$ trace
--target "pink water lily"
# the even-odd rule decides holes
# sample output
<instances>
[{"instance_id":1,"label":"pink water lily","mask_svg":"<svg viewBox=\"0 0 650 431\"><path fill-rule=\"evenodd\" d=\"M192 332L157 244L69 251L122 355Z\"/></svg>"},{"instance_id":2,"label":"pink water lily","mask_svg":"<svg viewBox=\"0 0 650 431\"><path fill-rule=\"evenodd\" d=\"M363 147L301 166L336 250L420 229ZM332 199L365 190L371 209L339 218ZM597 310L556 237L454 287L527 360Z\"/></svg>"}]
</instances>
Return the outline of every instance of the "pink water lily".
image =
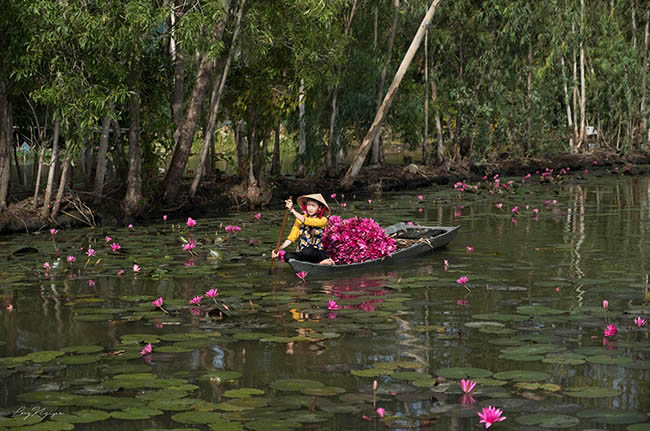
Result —
<instances>
[{"instance_id":1,"label":"pink water lily","mask_svg":"<svg viewBox=\"0 0 650 431\"><path fill-rule=\"evenodd\" d=\"M418 200L421 200L419 201L423 200L424 196L423 198L423 195L419 195L417 196Z\"/></svg>"},{"instance_id":2,"label":"pink water lily","mask_svg":"<svg viewBox=\"0 0 650 431\"><path fill-rule=\"evenodd\" d=\"M333 193L330 195L331 199L336 199L337 195L336 193Z\"/></svg>"},{"instance_id":3,"label":"pink water lily","mask_svg":"<svg viewBox=\"0 0 650 431\"><path fill-rule=\"evenodd\" d=\"M56 235L58 232L59 231L53 228L51 228L49 232L50 232L51 235Z\"/></svg>"},{"instance_id":4,"label":"pink water lily","mask_svg":"<svg viewBox=\"0 0 650 431\"><path fill-rule=\"evenodd\" d=\"M163 307L163 297L160 297L158 298L152 302L152 305L157 308L158 308L165 313L167 313L167 312Z\"/></svg>"},{"instance_id":5,"label":"pink water lily","mask_svg":"<svg viewBox=\"0 0 650 431\"><path fill-rule=\"evenodd\" d=\"M76 257L72 255L69 256L68 255L66 259L68 263L74 263L76 261Z\"/></svg>"},{"instance_id":6,"label":"pink water lily","mask_svg":"<svg viewBox=\"0 0 650 431\"><path fill-rule=\"evenodd\" d=\"M518 213L519 209L519 208L520 207L516 206L512 208L511 212L514 214Z\"/></svg>"},{"instance_id":7,"label":"pink water lily","mask_svg":"<svg viewBox=\"0 0 650 431\"><path fill-rule=\"evenodd\" d=\"M484 423L486 429L495 423L505 420L507 418L503 415L502 417L503 411L492 406L487 406L482 409L482 411L477 413L481 419L480 423Z\"/></svg>"},{"instance_id":8,"label":"pink water lily","mask_svg":"<svg viewBox=\"0 0 650 431\"><path fill-rule=\"evenodd\" d=\"M261 213L256 213L258 214L255 214L254 218L259 221L260 220L262 216Z\"/></svg>"},{"instance_id":9,"label":"pink water lily","mask_svg":"<svg viewBox=\"0 0 650 431\"><path fill-rule=\"evenodd\" d=\"M205 292L205 296L211 298L215 298L218 294L218 289L214 288Z\"/></svg>"},{"instance_id":10,"label":"pink water lily","mask_svg":"<svg viewBox=\"0 0 650 431\"><path fill-rule=\"evenodd\" d=\"M196 246L196 242L192 239L191 238L188 242L183 245L183 250L191 252Z\"/></svg>"},{"instance_id":11,"label":"pink water lily","mask_svg":"<svg viewBox=\"0 0 650 431\"><path fill-rule=\"evenodd\" d=\"M647 320L642 318L642 317L639 316L634 319L635 326L636 325L639 329L641 328L647 324Z\"/></svg>"},{"instance_id":12,"label":"pink water lily","mask_svg":"<svg viewBox=\"0 0 650 431\"><path fill-rule=\"evenodd\" d=\"M466 246L467 253L468 252L470 253L474 251L473 247L469 246Z\"/></svg>"},{"instance_id":13,"label":"pink water lily","mask_svg":"<svg viewBox=\"0 0 650 431\"><path fill-rule=\"evenodd\" d=\"M121 247L119 243L115 242L114 242L110 244L110 246L113 252L117 252Z\"/></svg>"},{"instance_id":14,"label":"pink water lily","mask_svg":"<svg viewBox=\"0 0 650 431\"><path fill-rule=\"evenodd\" d=\"M118 277L123 275L125 274L125 270L124 269L120 269L117 273L117 275Z\"/></svg>"},{"instance_id":15,"label":"pink water lily","mask_svg":"<svg viewBox=\"0 0 650 431\"><path fill-rule=\"evenodd\" d=\"M604 331L604 333L605 337L609 337L614 336L617 334L617 329L616 325L612 323L612 324L607 325L607 326Z\"/></svg>"},{"instance_id":16,"label":"pink water lily","mask_svg":"<svg viewBox=\"0 0 650 431\"><path fill-rule=\"evenodd\" d=\"M382 418L384 418L385 414L385 409L380 407L376 409L376 413Z\"/></svg>"},{"instance_id":17,"label":"pink water lily","mask_svg":"<svg viewBox=\"0 0 650 431\"><path fill-rule=\"evenodd\" d=\"M368 203L371 204L372 204L372 199L368 199Z\"/></svg>"},{"instance_id":18,"label":"pink water lily","mask_svg":"<svg viewBox=\"0 0 650 431\"><path fill-rule=\"evenodd\" d=\"M190 311L193 315L198 316L202 315L201 314L201 310L198 308L192 308Z\"/></svg>"},{"instance_id":19,"label":"pink water lily","mask_svg":"<svg viewBox=\"0 0 650 431\"><path fill-rule=\"evenodd\" d=\"M603 300L602 303L602 305L604 309L608 309L608 300Z\"/></svg>"},{"instance_id":20,"label":"pink water lily","mask_svg":"<svg viewBox=\"0 0 650 431\"><path fill-rule=\"evenodd\" d=\"M190 217L188 217L187 222L186 221L187 226L191 228L195 226L196 225L196 221Z\"/></svg>"},{"instance_id":21,"label":"pink water lily","mask_svg":"<svg viewBox=\"0 0 650 431\"><path fill-rule=\"evenodd\" d=\"M472 392L476 385L476 382L471 380L461 379L460 384L461 388L464 393L468 393Z\"/></svg>"},{"instance_id":22,"label":"pink water lily","mask_svg":"<svg viewBox=\"0 0 650 431\"><path fill-rule=\"evenodd\" d=\"M143 356L152 353L152 347L151 343L149 343L140 351L140 355Z\"/></svg>"},{"instance_id":23,"label":"pink water lily","mask_svg":"<svg viewBox=\"0 0 650 431\"><path fill-rule=\"evenodd\" d=\"M195 296L188 302L191 304L195 305L199 305L201 301L203 298L203 296Z\"/></svg>"},{"instance_id":24,"label":"pink water lily","mask_svg":"<svg viewBox=\"0 0 650 431\"><path fill-rule=\"evenodd\" d=\"M168 216L167 215L163 215L163 217L162 217L164 222L166 222L168 218Z\"/></svg>"},{"instance_id":25,"label":"pink water lily","mask_svg":"<svg viewBox=\"0 0 650 431\"><path fill-rule=\"evenodd\" d=\"M224 228L227 233L232 233L241 231L241 227L240 226L232 225L228 225Z\"/></svg>"},{"instance_id":26,"label":"pink water lily","mask_svg":"<svg viewBox=\"0 0 650 431\"><path fill-rule=\"evenodd\" d=\"M88 286L91 287L95 287L96 283L95 280L90 279L89 281L88 279Z\"/></svg>"},{"instance_id":27,"label":"pink water lily","mask_svg":"<svg viewBox=\"0 0 650 431\"><path fill-rule=\"evenodd\" d=\"M129 224L128 227L130 229L134 229L134 225L133 224Z\"/></svg>"},{"instance_id":28,"label":"pink water lily","mask_svg":"<svg viewBox=\"0 0 650 431\"><path fill-rule=\"evenodd\" d=\"M140 266L138 264L134 264L132 269L133 269L134 274L135 273L139 273L141 270Z\"/></svg>"},{"instance_id":29,"label":"pink water lily","mask_svg":"<svg viewBox=\"0 0 650 431\"><path fill-rule=\"evenodd\" d=\"M533 213L537 215L539 213L539 209L538 208L534 208L533 211Z\"/></svg>"},{"instance_id":30,"label":"pink water lily","mask_svg":"<svg viewBox=\"0 0 650 431\"><path fill-rule=\"evenodd\" d=\"M88 257L91 257L96 255L95 252L95 250L91 248L89 248L86 253Z\"/></svg>"},{"instance_id":31,"label":"pink water lily","mask_svg":"<svg viewBox=\"0 0 650 431\"><path fill-rule=\"evenodd\" d=\"M328 309L331 310L339 310L340 308L340 307L336 302L335 300L329 300L328 305Z\"/></svg>"},{"instance_id":32,"label":"pink water lily","mask_svg":"<svg viewBox=\"0 0 650 431\"><path fill-rule=\"evenodd\" d=\"M458 284L465 285L468 283L468 278L467 276L463 276L456 280L456 281Z\"/></svg>"},{"instance_id":33,"label":"pink water lily","mask_svg":"<svg viewBox=\"0 0 650 431\"><path fill-rule=\"evenodd\" d=\"M281 262L285 262L284 255L285 257L286 252L285 250L282 250L278 251L278 257L279 257Z\"/></svg>"},{"instance_id":34,"label":"pink water lily","mask_svg":"<svg viewBox=\"0 0 650 431\"><path fill-rule=\"evenodd\" d=\"M390 255L396 248L394 239L387 236L383 230L373 219L356 217L344 219L338 216L331 216L322 241L328 255L337 263L353 263L382 258Z\"/></svg>"},{"instance_id":35,"label":"pink water lily","mask_svg":"<svg viewBox=\"0 0 650 431\"><path fill-rule=\"evenodd\" d=\"M301 271L297 273L296 272L296 276L303 281L304 281L308 274L309 273L305 271Z\"/></svg>"},{"instance_id":36,"label":"pink water lily","mask_svg":"<svg viewBox=\"0 0 650 431\"><path fill-rule=\"evenodd\" d=\"M47 271L49 271L51 267L50 263L46 261L43 265L43 268Z\"/></svg>"},{"instance_id":37,"label":"pink water lily","mask_svg":"<svg viewBox=\"0 0 650 431\"><path fill-rule=\"evenodd\" d=\"M503 203L497 203L496 206L497 209L501 209L503 205Z\"/></svg>"}]
</instances>

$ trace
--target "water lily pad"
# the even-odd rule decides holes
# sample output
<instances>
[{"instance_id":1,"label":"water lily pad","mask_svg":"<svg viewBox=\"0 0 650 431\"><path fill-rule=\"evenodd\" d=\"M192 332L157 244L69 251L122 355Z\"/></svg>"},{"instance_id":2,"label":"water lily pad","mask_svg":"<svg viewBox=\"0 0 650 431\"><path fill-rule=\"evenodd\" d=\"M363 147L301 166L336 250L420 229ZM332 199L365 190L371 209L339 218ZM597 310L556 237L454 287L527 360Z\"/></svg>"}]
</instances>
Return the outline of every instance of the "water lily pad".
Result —
<instances>
[{"instance_id":1,"label":"water lily pad","mask_svg":"<svg viewBox=\"0 0 650 431\"><path fill-rule=\"evenodd\" d=\"M149 401L170 400L177 400L188 396L188 392L183 390L167 389L163 390L151 391L138 395L136 398Z\"/></svg>"},{"instance_id":2,"label":"water lily pad","mask_svg":"<svg viewBox=\"0 0 650 431\"><path fill-rule=\"evenodd\" d=\"M449 368L441 368L436 371L436 375L442 377L454 379L481 378L491 377L493 373L490 371L485 369L468 367L464 368L460 367L453 367Z\"/></svg>"},{"instance_id":3,"label":"water lily pad","mask_svg":"<svg viewBox=\"0 0 650 431\"><path fill-rule=\"evenodd\" d=\"M36 363L43 363L48 362L58 357L65 355L65 352L61 351L40 351L38 352L33 352L29 354L24 356L24 361L30 361Z\"/></svg>"},{"instance_id":4,"label":"water lily pad","mask_svg":"<svg viewBox=\"0 0 650 431\"><path fill-rule=\"evenodd\" d=\"M269 337L270 334L266 333L256 332L239 332L235 334L234 333L233 337L239 340L258 340L260 339Z\"/></svg>"},{"instance_id":5,"label":"water lily pad","mask_svg":"<svg viewBox=\"0 0 650 431\"><path fill-rule=\"evenodd\" d=\"M599 387L581 387L577 388L565 388L565 394L572 397L579 398L606 398L618 396L621 394L621 391L613 388Z\"/></svg>"},{"instance_id":6,"label":"water lily pad","mask_svg":"<svg viewBox=\"0 0 650 431\"><path fill-rule=\"evenodd\" d=\"M207 424L224 421L223 415L221 413L213 412L202 412L192 411L190 412L185 412L174 414L171 418L173 421L185 424L192 424L196 425L203 424Z\"/></svg>"},{"instance_id":7,"label":"water lily pad","mask_svg":"<svg viewBox=\"0 0 650 431\"><path fill-rule=\"evenodd\" d=\"M79 410L75 412L52 416L51 420L61 422L74 423L72 424L83 423L88 423L101 421L106 420L110 418L110 414L104 411L100 410Z\"/></svg>"},{"instance_id":8,"label":"water lily pad","mask_svg":"<svg viewBox=\"0 0 650 431\"><path fill-rule=\"evenodd\" d=\"M502 359L523 362L529 362L540 361L544 359L544 356L540 355L518 354L500 354L497 358Z\"/></svg>"},{"instance_id":9,"label":"water lily pad","mask_svg":"<svg viewBox=\"0 0 650 431\"><path fill-rule=\"evenodd\" d=\"M409 380L430 379L433 377L430 375L425 373L411 372L398 372L391 374L391 378L398 379Z\"/></svg>"},{"instance_id":10,"label":"water lily pad","mask_svg":"<svg viewBox=\"0 0 650 431\"><path fill-rule=\"evenodd\" d=\"M287 420L282 420L264 419L262 420L256 420L246 423L246 429L253 431L284 431L287 429L292 429L301 428L303 425L300 423ZM210 428L214 431L221 431L221 428Z\"/></svg>"},{"instance_id":11,"label":"water lily pad","mask_svg":"<svg viewBox=\"0 0 650 431\"><path fill-rule=\"evenodd\" d=\"M633 424L643 422L649 419L648 418L647 414L637 411L618 409L589 409L578 412L577 416L581 418L586 418L601 424Z\"/></svg>"},{"instance_id":12,"label":"water lily pad","mask_svg":"<svg viewBox=\"0 0 650 431\"><path fill-rule=\"evenodd\" d=\"M180 399L162 399L153 401L147 405L151 408L168 411L184 411L188 410L203 411L211 411L216 409L216 404L198 399L182 398Z\"/></svg>"},{"instance_id":13,"label":"water lily pad","mask_svg":"<svg viewBox=\"0 0 650 431\"><path fill-rule=\"evenodd\" d=\"M630 425L626 427L626 431L650 431L650 423L644 423L642 424L636 424Z\"/></svg>"},{"instance_id":14,"label":"water lily pad","mask_svg":"<svg viewBox=\"0 0 650 431\"><path fill-rule=\"evenodd\" d=\"M536 425L546 429L559 429L575 427L580 421L578 418L566 415L542 414L533 414L521 416L516 418L517 422L523 425Z\"/></svg>"},{"instance_id":15,"label":"water lily pad","mask_svg":"<svg viewBox=\"0 0 650 431\"><path fill-rule=\"evenodd\" d=\"M494 321L474 321L470 322L467 322L463 325L469 328L503 328L505 325L502 323Z\"/></svg>"},{"instance_id":16,"label":"water lily pad","mask_svg":"<svg viewBox=\"0 0 650 431\"><path fill-rule=\"evenodd\" d=\"M500 351L505 354L516 355L537 355L549 353L555 353L565 351L566 349L565 347L551 344L527 344L519 346L507 348Z\"/></svg>"},{"instance_id":17,"label":"water lily pad","mask_svg":"<svg viewBox=\"0 0 650 431\"><path fill-rule=\"evenodd\" d=\"M148 419L152 417L164 414L163 410L154 409L147 407L130 407L122 410L116 411L111 412L111 417L116 419L129 420L143 420Z\"/></svg>"},{"instance_id":18,"label":"water lily pad","mask_svg":"<svg viewBox=\"0 0 650 431\"><path fill-rule=\"evenodd\" d=\"M53 406L69 406L76 405L75 403L80 397L80 396L63 392L28 392L17 395L17 399L24 402L33 403L40 403Z\"/></svg>"},{"instance_id":19,"label":"water lily pad","mask_svg":"<svg viewBox=\"0 0 650 431\"><path fill-rule=\"evenodd\" d=\"M79 397L73 401L75 406L100 408L110 410L116 410L134 407L145 406L146 402L142 400L124 397L115 397L103 395L96 395L90 396Z\"/></svg>"},{"instance_id":20,"label":"water lily pad","mask_svg":"<svg viewBox=\"0 0 650 431\"><path fill-rule=\"evenodd\" d=\"M537 316L546 315L558 315L568 313L568 311L550 308L545 306L537 305L527 305L525 306L521 306L517 307L517 312L521 314Z\"/></svg>"},{"instance_id":21,"label":"water lily pad","mask_svg":"<svg viewBox=\"0 0 650 431\"><path fill-rule=\"evenodd\" d=\"M387 368L370 368L362 370L352 370L350 374L360 377L376 377L382 375L388 375L393 374L391 370Z\"/></svg>"},{"instance_id":22,"label":"water lily pad","mask_svg":"<svg viewBox=\"0 0 650 431\"><path fill-rule=\"evenodd\" d=\"M478 314L472 315L472 319L499 321L503 322L508 321L522 321L526 319L526 317L519 314L497 313L487 313L483 314Z\"/></svg>"},{"instance_id":23,"label":"water lily pad","mask_svg":"<svg viewBox=\"0 0 650 431\"><path fill-rule=\"evenodd\" d=\"M76 355L64 357L59 359L58 362L67 365L80 365L94 363L100 361L101 357L96 355Z\"/></svg>"},{"instance_id":24,"label":"water lily pad","mask_svg":"<svg viewBox=\"0 0 650 431\"><path fill-rule=\"evenodd\" d=\"M243 425L241 423L224 420L219 420L214 422L210 423L209 428L213 431L240 431L244 429Z\"/></svg>"},{"instance_id":25,"label":"water lily pad","mask_svg":"<svg viewBox=\"0 0 650 431\"><path fill-rule=\"evenodd\" d=\"M80 345L78 346L70 346L60 349L62 351L68 353L80 353L87 354L101 352L105 350L102 346L92 345Z\"/></svg>"},{"instance_id":26,"label":"water lily pad","mask_svg":"<svg viewBox=\"0 0 650 431\"><path fill-rule=\"evenodd\" d=\"M363 393L349 393L340 395L339 400L344 403L355 404L360 404L366 402L372 402L373 398L371 394Z\"/></svg>"},{"instance_id":27,"label":"water lily pad","mask_svg":"<svg viewBox=\"0 0 650 431\"><path fill-rule=\"evenodd\" d=\"M313 424L317 423L324 422L331 418L332 415L324 412L315 412L313 413L308 413L298 414L292 417L292 421L298 422L304 424Z\"/></svg>"},{"instance_id":28,"label":"water lily pad","mask_svg":"<svg viewBox=\"0 0 650 431\"><path fill-rule=\"evenodd\" d=\"M31 409L24 408L24 411L17 412L15 417L4 417L0 416L0 427L5 427L12 428L20 427L28 425L36 424L42 421L42 417L35 415L31 415Z\"/></svg>"},{"instance_id":29,"label":"water lily pad","mask_svg":"<svg viewBox=\"0 0 650 431\"><path fill-rule=\"evenodd\" d=\"M307 388L302 390L301 392L308 395L321 396L333 396L340 395L346 392L345 389L338 387L326 386L321 388Z\"/></svg>"},{"instance_id":30,"label":"water lily pad","mask_svg":"<svg viewBox=\"0 0 650 431\"><path fill-rule=\"evenodd\" d=\"M542 362L554 364L574 365L581 365L585 363L585 356L577 353L569 352L567 353L563 353L548 355L542 360Z\"/></svg>"},{"instance_id":31,"label":"water lily pad","mask_svg":"<svg viewBox=\"0 0 650 431\"><path fill-rule=\"evenodd\" d=\"M216 371L211 371L203 375L198 378L199 381L208 381L212 383L220 383L239 379L243 375L239 372L233 371L218 370L214 370Z\"/></svg>"},{"instance_id":32,"label":"water lily pad","mask_svg":"<svg viewBox=\"0 0 650 431\"><path fill-rule=\"evenodd\" d=\"M495 379L506 380L511 380L517 382L530 382L541 381L546 380L551 378L550 374L544 372L524 370L512 370L498 373L493 376Z\"/></svg>"},{"instance_id":33,"label":"water lily pad","mask_svg":"<svg viewBox=\"0 0 650 431\"><path fill-rule=\"evenodd\" d=\"M10 428L12 429L30 431L67 431L72 430L76 427L73 423L61 422L45 421L26 426L27 427L14 428Z\"/></svg>"},{"instance_id":34,"label":"water lily pad","mask_svg":"<svg viewBox=\"0 0 650 431\"><path fill-rule=\"evenodd\" d=\"M237 398L248 397L256 395L264 395L265 392L263 390L254 388L241 388L229 390L224 393L224 396L230 398Z\"/></svg>"},{"instance_id":35,"label":"water lily pad","mask_svg":"<svg viewBox=\"0 0 650 431\"><path fill-rule=\"evenodd\" d=\"M304 379L283 379L271 383L270 386L274 389L282 391L295 391L299 392L309 388L311 389L318 388L322 388L326 386L322 383L317 381Z\"/></svg>"},{"instance_id":36,"label":"water lily pad","mask_svg":"<svg viewBox=\"0 0 650 431\"><path fill-rule=\"evenodd\" d=\"M599 355L595 356L590 356L586 358L588 362L596 364L609 365L623 365L632 363L633 359L626 357L615 356L603 355Z\"/></svg>"}]
</instances>

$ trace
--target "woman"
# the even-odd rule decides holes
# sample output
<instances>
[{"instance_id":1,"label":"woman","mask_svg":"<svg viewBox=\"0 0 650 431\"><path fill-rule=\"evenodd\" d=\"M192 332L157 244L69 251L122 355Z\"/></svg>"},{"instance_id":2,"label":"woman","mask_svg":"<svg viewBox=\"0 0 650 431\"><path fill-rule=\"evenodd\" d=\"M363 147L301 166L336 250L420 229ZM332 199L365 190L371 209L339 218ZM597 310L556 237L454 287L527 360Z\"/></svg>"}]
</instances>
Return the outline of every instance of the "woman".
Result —
<instances>
[{"instance_id":1,"label":"woman","mask_svg":"<svg viewBox=\"0 0 650 431\"><path fill-rule=\"evenodd\" d=\"M298 239L296 252L289 252L285 254L285 261L292 259L328 265L333 265L334 261L330 259L324 249L322 242L322 237L328 220L327 217L330 213L330 209L325 200L321 194L311 194L298 197L297 201L302 209L302 214L294 209L291 197L285 201L285 205L296 218L295 222L289 235L279 248L284 249ZM273 250L272 257L277 258L280 254Z\"/></svg>"}]
</instances>

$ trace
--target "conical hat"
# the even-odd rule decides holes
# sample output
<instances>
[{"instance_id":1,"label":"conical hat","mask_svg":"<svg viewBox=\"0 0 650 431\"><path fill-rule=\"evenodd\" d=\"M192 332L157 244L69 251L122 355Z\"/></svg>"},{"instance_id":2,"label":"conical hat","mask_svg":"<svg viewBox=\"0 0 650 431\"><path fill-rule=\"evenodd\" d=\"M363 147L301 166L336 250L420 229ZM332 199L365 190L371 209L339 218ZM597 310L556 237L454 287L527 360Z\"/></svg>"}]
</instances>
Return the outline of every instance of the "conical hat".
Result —
<instances>
[{"instance_id":1,"label":"conical hat","mask_svg":"<svg viewBox=\"0 0 650 431\"><path fill-rule=\"evenodd\" d=\"M314 194L304 195L297 198L297 202L302 205L307 203L306 201L310 199L318 202L323 205L325 209L324 213L324 217L329 215L331 211L327 203L322 195L323 194L318 193Z\"/></svg>"}]
</instances>

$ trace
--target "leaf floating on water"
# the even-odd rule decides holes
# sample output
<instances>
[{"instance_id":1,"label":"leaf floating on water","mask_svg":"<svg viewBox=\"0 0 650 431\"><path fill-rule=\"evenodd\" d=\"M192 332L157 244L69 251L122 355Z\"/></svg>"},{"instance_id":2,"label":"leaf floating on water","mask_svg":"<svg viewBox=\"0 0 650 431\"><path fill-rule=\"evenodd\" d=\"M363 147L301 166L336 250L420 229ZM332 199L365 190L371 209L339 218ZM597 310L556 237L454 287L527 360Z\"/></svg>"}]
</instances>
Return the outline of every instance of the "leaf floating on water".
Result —
<instances>
[{"instance_id":1,"label":"leaf floating on water","mask_svg":"<svg viewBox=\"0 0 650 431\"><path fill-rule=\"evenodd\" d=\"M523 425L538 425L542 428L551 429L556 429L571 428L577 426L580 422L579 418L565 415L543 414L533 414L521 416L516 418L517 422Z\"/></svg>"}]
</instances>

